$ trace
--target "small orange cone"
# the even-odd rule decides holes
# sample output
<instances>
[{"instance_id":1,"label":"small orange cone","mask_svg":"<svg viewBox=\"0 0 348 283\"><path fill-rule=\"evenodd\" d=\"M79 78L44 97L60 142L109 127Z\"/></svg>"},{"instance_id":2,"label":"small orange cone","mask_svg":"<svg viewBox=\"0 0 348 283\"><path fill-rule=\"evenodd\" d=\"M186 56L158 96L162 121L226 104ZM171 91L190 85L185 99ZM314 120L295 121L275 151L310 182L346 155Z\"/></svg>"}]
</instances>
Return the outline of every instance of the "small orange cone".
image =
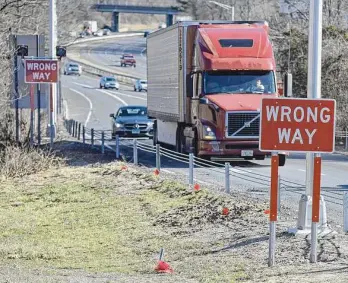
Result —
<instances>
[{"instance_id":1,"label":"small orange cone","mask_svg":"<svg viewBox=\"0 0 348 283\"><path fill-rule=\"evenodd\" d=\"M122 171L127 170L127 166L123 165L121 168Z\"/></svg>"},{"instance_id":2,"label":"small orange cone","mask_svg":"<svg viewBox=\"0 0 348 283\"><path fill-rule=\"evenodd\" d=\"M225 206L222 210L222 214L227 216L229 213L229 209L226 207Z\"/></svg>"},{"instance_id":3,"label":"small orange cone","mask_svg":"<svg viewBox=\"0 0 348 283\"><path fill-rule=\"evenodd\" d=\"M264 210L264 214L267 214L265 215L270 214L270 210L269 209L265 209L267 210Z\"/></svg>"},{"instance_id":4,"label":"small orange cone","mask_svg":"<svg viewBox=\"0 0 348 283\"><path fill-rule=\"evenodd\" d=\"M194 187L194 191L199 191L200 189L200 185L199 184L195 184Z\"/></svg>"},{"instance_id":5,"label":"small orange cone","mask_svg":"<svg viewBox=\"0 0 348 283\"><path fill-rule=\"evenodd\" d=\"M169 264L164 261L163 262L164 252L164 248L161 248L160 253L160 254L157 266L155 267L155 271L159 272L160 273L172 273L174 272L172 268Z\"/></svg>"},{"instance_id":6,"label":"small orange cone","mask_svg":"<svg viewBox=\"0 0 348 283\"><path fill-rule=\"evenodd\" d=\"M171 266L167 263L163 261L159 260L157 265L155 269L155 271L159 272L160 273L172 273L174 272Z\"/></svg>"},{"instance_id":7,"label":"small orange cone","mask_svg":"<svg viewBox=\"0 0 348 283\"><path fill-rule=\"evenodd\" d=\"M158 176L160 173L160 171L156 168L154 171L154 175Z\"/></svg>"}]
</instances>

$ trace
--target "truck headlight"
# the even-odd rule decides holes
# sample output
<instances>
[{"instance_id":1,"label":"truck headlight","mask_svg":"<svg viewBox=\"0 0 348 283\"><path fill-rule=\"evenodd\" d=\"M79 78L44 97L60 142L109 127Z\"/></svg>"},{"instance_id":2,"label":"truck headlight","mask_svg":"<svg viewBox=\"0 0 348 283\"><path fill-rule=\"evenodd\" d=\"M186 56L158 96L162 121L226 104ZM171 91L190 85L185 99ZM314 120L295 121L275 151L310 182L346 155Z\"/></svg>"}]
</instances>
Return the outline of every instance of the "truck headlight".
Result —
<instances>
[{"instance_id":1,"label":"truck headlight","mask_svg":"<svg viewBox=\"0 0 348 283\"><path fill-rule=\"evenodd\" d=\"M212 140L216 140L216 136L215 133L211 127L206 125L203 125L203 138L206 139Z\"/></svg>"},{"instance_id":2,"label":"truck headlight","mask_svg":"<svg viewBox=\"0 0 348 283\"><path fill-rule=\"evenodd\" d=\"M115 125L116 128L122 128L123 126L123 124L117 123Z\"/></svg>"},{"instance_id":3,"label":"truck headlight","mask_svg":"<svg viewBox=\"0 0 348 283\"><path fill-rule=\"evenodd\" d=\"M147 123L148 127L152 127L154 123L153 122L149 122Z\"/></svg>"}]
</instances>

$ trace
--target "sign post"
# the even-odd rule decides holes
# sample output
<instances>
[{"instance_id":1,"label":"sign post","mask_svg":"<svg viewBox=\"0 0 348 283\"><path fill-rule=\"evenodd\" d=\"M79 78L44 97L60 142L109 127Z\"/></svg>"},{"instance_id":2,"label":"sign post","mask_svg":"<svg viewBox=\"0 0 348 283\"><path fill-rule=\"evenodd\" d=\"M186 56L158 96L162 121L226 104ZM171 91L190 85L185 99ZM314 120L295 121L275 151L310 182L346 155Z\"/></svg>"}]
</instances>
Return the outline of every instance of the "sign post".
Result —
<instances>
[{"instance_id":1,"label":"sign post","mask_svg":"<svg viewBox=\"0 0 348 283\"><path fill-rule=\"evenodd\" d=\"M30 87L30 145L33 146L34 142L34 113L35 109L34 100L34 84L31 84Z\"/></svg>"},{"instance_id":2,"label":"sign post","mask_svg":"<svg viewBox=\"0 0 348 283\"><path fill-rule=\"evenodd\" d=\"M332 153L334 150L335 121L336 103L334 99L310 99L288 98L262 98L260 125L260 142L259 147L261 151L272 152L271 175L270 214L269 266L274 265L275 243L275 222L277 221L278 191L278 151L295 152L314 152L318 154L322 152L327 152ZM314 167L312 213L312 231L311 260L316 260L316 252L317 226L319 221L320 201L321 156L315 157Z\"/></svg>"},{"instance_id":3,"label":"sign post","mask_svg":"<svg viewBox=\"0 0 348 283\"><path fill-rule=\"evenodd\" d=\"M275 262L275 253L276 233L276 225L278 209L278 197L279 199L278 190L278 184L279 186L278 180L279 158L278 154L275 152L276 153L272 153L271 166L271 179L270 202L270 227L269 250L269 257L268 266L273 266Z\"/></svg>"},{"instance_id":4,"label":"sign post","mask_svg":"<svg viewBox=\"0 0 348 283\"><path fill-rule=\"evenodd\" d=\"M26 83L34 83L38 84L43 83L50 83L50 102L49 109L50 113L49 117L50 123L50 143L51 147L53 146L54 132L55 132L54 128L53 113L53 94L52 96L53 89L53 85L58 82L58 76L59 68L57 59L25 59L25 71L24 75Z\"/></svg>"}]
</instances>

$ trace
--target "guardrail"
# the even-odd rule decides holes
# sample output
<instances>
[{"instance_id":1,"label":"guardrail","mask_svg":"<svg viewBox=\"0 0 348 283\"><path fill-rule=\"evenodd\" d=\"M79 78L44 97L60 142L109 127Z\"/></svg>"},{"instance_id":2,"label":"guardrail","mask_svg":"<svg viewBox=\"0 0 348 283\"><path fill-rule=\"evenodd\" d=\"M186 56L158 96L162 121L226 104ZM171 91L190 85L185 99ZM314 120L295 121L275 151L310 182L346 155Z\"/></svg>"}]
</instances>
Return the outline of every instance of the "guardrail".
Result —
<instances>
[{"instance_id":1,"label":"guardrail","mask_svg":"<svg viewBox=\"0 0 348 283\"><path fill-rule=\"evenodd\" d=\"M188 154L179 153L161 146L158 143L156 146L143 142L143 140L134 138L128 139L119 138L119 136L113 137L110 130L98 130L86 127L82 124L74 120L65 120L64 123L69 134L79 140L84 144L88 144L99 147L103 155L107 150L115 153L115 158L118 159L123 155L122 152L125 149L132 151L132 157L130 161L137 165L139 164L140 153L153 154L154 159L151 160L147 155L145 158L148 163L155 161L155 168L160 171L163 159L173 160L181 163L187 165L185 173L188 177L188 184L191 186L201 183L208 183L203 177L213 172L215 174L213 178L209 179L209 183L214 184L226 193L231 193L231 188L236 180L241 180L250 184L259 185L255 191L267 194L270 187L271 179L269 175L259 173L236 166L232 166L227 162L224 164L207 160L194 156L192 153ZM305 185L283 178L279 174L278 178L279 186L279 202L284 193L289 193L302 195L305 191ZM322 187L322 195L328 203L339 205L343 205L343 193L348 190L332 187Z\"/></svg>"}]
</instances>

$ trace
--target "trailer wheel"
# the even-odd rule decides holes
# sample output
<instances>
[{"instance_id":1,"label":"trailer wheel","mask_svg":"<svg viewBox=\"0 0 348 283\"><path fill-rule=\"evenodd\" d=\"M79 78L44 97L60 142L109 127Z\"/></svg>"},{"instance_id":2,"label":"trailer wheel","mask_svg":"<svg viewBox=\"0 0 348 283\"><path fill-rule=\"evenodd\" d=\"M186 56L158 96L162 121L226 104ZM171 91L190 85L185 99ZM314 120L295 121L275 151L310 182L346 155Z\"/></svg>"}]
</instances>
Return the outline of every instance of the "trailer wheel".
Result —
<instances>
[{"instance_id":1,"label":"trailer wheel","mask_svg":"<svg viewBox=\"0 0 348 283\"><path fill-rule=\"evenodd\" d=\"M182 129L180 126L178 126L176 134L176 142L175 151L179 153L183 153L184 152L183 147L182 141L183 143L182 136L183 136Z\"/></svg>"},{"instance_id":2,"label":"trailer wheel","mask_svg":"<svg viewBox=\"0 0 348 283\"><path fill-rule=\"evenodd\" d=\"M193 149L193 153L195 157L198 157L198 151L199 153L198 146L198 134L196 130L194 130L194 138L192 143Z\"/></svg>"},{"instance_id":3,"label":"trailer wheel","mask_svg":"<svg viewBox=\"0 0 348 283\"><path fill-rule=\"evenodd\" d=\"M286 162L286 155L282 154L279 154L279 166L284 166Z\"/></svg>"}]
</instances>

